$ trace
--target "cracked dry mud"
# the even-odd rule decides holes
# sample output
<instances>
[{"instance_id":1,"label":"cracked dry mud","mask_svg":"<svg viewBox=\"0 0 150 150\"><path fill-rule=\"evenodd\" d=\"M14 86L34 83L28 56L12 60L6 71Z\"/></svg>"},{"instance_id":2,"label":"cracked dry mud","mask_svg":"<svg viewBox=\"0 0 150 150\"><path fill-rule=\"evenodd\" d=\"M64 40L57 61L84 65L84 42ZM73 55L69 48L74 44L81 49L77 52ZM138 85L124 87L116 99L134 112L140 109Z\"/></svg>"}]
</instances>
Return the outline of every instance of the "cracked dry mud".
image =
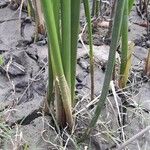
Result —
<instances>
[{"instance_id":1,"label":"cracked dry mud","mask_svg":"<svg viewBox=\"0 0 150 150\"><path fill-rule=\"evenodd\" d=\"M8 6L8 0L3 0L0 3L0 54L3 56L4 62L0 67L0 111L3 114L0 119L4 119L9 126L14 126L17 122L19 130L18 132L23 135L23 139L21 141L17 140L18 143L27 144L31 150L36 149L44 150L47 149L52 149L52 143L59 143L55 138L57 135L53 129L48 124L52 124L51 117L47 116L43 117L40 110L41 104L43 101L46 91L48 75L47 58L47 52L46 37L35 43L33 43L32 38L34 35L34 22L29 22L25 24L22 32L20 29L21 22L28 16L22 11L21 20L19 20L19 12L11 10ZM150 119L149 115L150 107L150 82L149 80L145 82L143 80L141 71L144 67L145 59L147 54L148 42L149 40L145 37L146 33L146 28L145 28L133 23L135 18L137 19L138 17L135 10L131 12L130 21L130 26L129 39L135 42L136 45L134 50L132 72L131 71L132 83L129 83L127 89L129 105L127 111L128 116L127 116L129 123L125 129L125 131L127 138L131 137L142 129L147 125L150 125ZM78 112L88 104L90 90L89 59L87 51L79 42L78 49L77 67L76 86L76 93L79 100L86 98L77 107ZM107 65L109 46L104 44L102 39L103 37L95 34L95 43L100 46L94 46L95 64L95 96L99 96L103 83L105 72L102 68ZM100 117L100 121L108 122L108 125L115 138L119 138L118 127L116 119L109 102L106 103L106 108L102 113L102 117ZM102 134L97 136L92 143L93 145L92 149L100 149L104 150L109 149L115 150L115 148L108 148L113 146L114 142L105 134L106 130L104 126L98 127L98 128ZM138 139L141 149L144 149L145 143L147 143L147 147L150 147L150 143L149 132L142 139ZM2 142L1 149L9 150L12 146L10 143L10 139ZM117 111L113 96L111 94L108 98L111 102L115 111ZM129 145L130 150L136 149L136 141ZM83 117L80 125L78 121L78 126L85 126ZM17 130L17 129L16 126L12 131L14 136ZM98 28L99 31L98 34L104 31ZM23 32L24 38L19 34ZM73 149L73 147L68 147L68 149ZM85 41L88 43L85 36ZM88 50L88 45L85 46ZM144 108L147 111L143 111ZM46 130L46 133L43 131Z\"/></svg>"}]
</instances>

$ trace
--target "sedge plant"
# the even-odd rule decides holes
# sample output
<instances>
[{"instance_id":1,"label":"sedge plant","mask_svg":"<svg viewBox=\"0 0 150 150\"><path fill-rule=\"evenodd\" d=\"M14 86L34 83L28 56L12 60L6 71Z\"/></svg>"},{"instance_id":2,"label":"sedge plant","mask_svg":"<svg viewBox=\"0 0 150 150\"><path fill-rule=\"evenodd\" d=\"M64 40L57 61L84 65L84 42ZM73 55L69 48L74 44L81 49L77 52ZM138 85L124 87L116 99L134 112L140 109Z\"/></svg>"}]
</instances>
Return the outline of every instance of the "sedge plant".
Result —
<instances>
[{"instance_id":1,"label":"sedge plant","mask_svg":"<svg viewBox=\"0 0 150 150\"><path fill-rule=\"evenodd\" d=\"M79 28L80 1L81 0L53 0L50 2L47 0L42 0L41 3L42 3L46 26L47 27L49 48L48 52L49 62L49 76L48 97L47 95L48 104L53 101L53 91L55 91L56 107L56 116L59 126L63 127L67 125L72 129L74 121L72 113L72 108L75 103L74 99L75 87L76 67L77 61L76 63L77 57L77 44ZM85 13L87 20L88 24L89 42L90 65L91 81L91 99L95 98L94 97L94 61L93 54L92 37L92 33L91 18L90 13L89 0L84 0L83 3L84 3Z\"/></svg>"},{"instance_id":2,"label":"sedge plant","mask_svg":"<svg viewBox=\"0 0 150 150\"><path fill-rule=\"evenodd\" d=\"M41 0L41 3L43 7L43 11L45 18L45 20L47 31L49 46L48 52L49 62L49 78L48 99L49 103L50 103L52 95L50 95L55 88L55 97L57 100L56 110L57 114L56 113L58 124L62 127L68 125L69 128L72 129L74 122L73 116L72 113L72 106L74 102L75 79L76 65L76 58L77 44L79 25L80 2L80 0L50 0L52 1L46 0Z\"/></svg>"},{"instance_id":3,"label":"sedge plant","mask_svg":"<svg viewBox=\"0 0 150 150\"><path fill-rule=\"evenodd\" d=\"M80 0L50 0L52 1L46 0L41 0L41 2L43 9L47 31L49 46L48 50L49 64L49 79L48 98L49 104L52 100L52 92L55 91L55 95L57 106L56 108L58 124L62 127L68 125L70 129L72 129L74 122L72 111L72 107L74 103L75 79L76 66L77 44L79 24L80 4ZM105 103L107 95L109 89L109 85L112 78L112 74L114 66L115 60L115 55L119 39L121 33L122 23L124 10L125 4L128 5L125 0L118 0L116 4L116 9L115 14L112 31L111 43L108 62L102 92L98 103L93 117L83 137L80 141L88 136L91 130L95 125L98 119L102 109ZM93 53L91 44L92 42L91 25L90 16L86 15L87 19L89 32L90 44L90 60L93 64ZM89 12L89 0L84 0L85 12L87 15Z\"/></svg>"}]
</instances>

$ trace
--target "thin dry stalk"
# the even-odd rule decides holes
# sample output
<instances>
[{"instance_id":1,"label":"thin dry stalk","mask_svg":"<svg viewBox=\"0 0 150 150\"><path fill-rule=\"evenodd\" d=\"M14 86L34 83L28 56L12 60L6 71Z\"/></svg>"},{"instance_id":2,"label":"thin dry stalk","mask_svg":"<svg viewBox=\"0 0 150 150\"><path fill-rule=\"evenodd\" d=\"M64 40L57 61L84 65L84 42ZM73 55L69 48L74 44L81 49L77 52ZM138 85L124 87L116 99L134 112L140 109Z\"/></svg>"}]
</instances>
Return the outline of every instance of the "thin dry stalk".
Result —
<instances>
[{"instance_id":1,"label":"thin dry stalk","mask_svg":"<svg viewBox=\"0 0 150 150\"><path fill-rule=\"evenodd\" d=\"M36 29L36 34L40 33L41 34L45 34L44 18L43 11L42 13L42 8L40 0L34 0L33 3L34 1L35 12L36 16L35 14Z\"/></svg>"},{"instance_id":2,"label":"thin dry stalk","mask_svg":"<svg viewBox=\"0 0 150 150\"><path fill-rule=\"evenodd\" d=\"M150 76L150 47L148 50L148 55L146 60L145 69L145 74L148 76Z\"/></svg>"},{"instance_id":3,"label":"thin dry stalk","mask_svg":"<svg viewBox=\"0 0 150 150\"><path fill-rule=\"evenodd\" d=\"M123 123L122 118L120 112L119 106L117 98L117 93L116 95L115 87L113 81L111 81L110 84L114 98L116 105L117 110L118 112L119 120L121 127L120 125L122 137L124 142L125 142L125 134L123 129L123 125L122 121Z\"/></svg>"},{"instance_id":4,"label":"thin dry stalk","mask_svg":"<svg viewBox=\"0 0 150 150\"><path fill-rule=\"evenodd\" d=\"M129 139L118 148L117 150L121 150L134 141L138 138L142 136L144 134L150 130L150 126L147 126L147 127L135 135Z\"/></svg>"}]
</instances>

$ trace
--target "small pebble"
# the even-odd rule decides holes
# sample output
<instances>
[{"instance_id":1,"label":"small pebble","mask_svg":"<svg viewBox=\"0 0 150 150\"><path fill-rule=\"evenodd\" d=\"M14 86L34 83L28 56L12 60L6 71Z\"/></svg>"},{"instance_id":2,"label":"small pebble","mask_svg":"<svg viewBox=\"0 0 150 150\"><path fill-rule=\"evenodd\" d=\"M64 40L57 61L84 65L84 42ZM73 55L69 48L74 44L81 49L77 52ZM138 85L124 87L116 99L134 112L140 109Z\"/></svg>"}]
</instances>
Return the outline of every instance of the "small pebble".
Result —
<instances>
[{"instance_id":1,"label":"small pebble","mask_svg":"<svg viewBox=\"0 0 150 150\"><path fill-rule=\"evenodd\" d=\"M150 47L150 40L146 41L146 44L149 49Z\"/></svg>"}]
</instances>

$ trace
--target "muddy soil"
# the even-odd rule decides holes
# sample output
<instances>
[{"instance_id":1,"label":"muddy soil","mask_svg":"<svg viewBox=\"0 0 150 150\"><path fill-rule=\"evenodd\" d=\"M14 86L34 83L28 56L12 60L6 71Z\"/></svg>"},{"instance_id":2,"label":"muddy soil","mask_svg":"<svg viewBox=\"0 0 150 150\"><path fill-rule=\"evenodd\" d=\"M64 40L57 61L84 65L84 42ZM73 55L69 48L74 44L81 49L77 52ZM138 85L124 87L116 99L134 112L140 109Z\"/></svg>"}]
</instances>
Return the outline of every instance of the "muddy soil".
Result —
<instances>
[{"instance_id":1,"label":"muddy soil","mask_svg":"<svg viewBox=\"0 0 150 150\"><path fill-rule=\"evenodd\" d=\"M21 150L25 147L31 150L36 149L44 150L49 149L60 149L59 145L61 140L57 137L58 135L52 125L52 118L49 116L43 116L41 109L41 105L46 94L48 76L47 57L47 38L41 35L38 41L34 42L33 38L35 33L35 25L34 21L30 21L25 12L21 12L21 16L19 16L19 10L11 10L9 6L9 1L5 0L1 0L0 5L0 53L3 58L3 63L0 67L0 119L13 129L7 131L7 139L1 138L0 149L11 150L16 144ZM135 43L135 47L133 57L133 64L130 79L126 88L122 91L116 91L118 94L117 99L121 107L123 98L127 100L127 117L124 130L126 139L130 138L150 124L150 118L149 114L150 110L150 80L143 75L143 71L147 54L150 47L150 35L147 35L147 28L141 25L143 21L134 8L129 19L130 28L129 33L129 39ZM78 44L77 68L76 83L76 91L78 102L76 107L77 117L77 127L76 132L78 137L89 121L89 119L94 112L95 104L93 104L94 109L85 109L90 101L90 85L89 62L87 33L85 31L83 35L84 46L80 41ZM80 149L86 149L86 146L96 150L111 150L116 149L116 145L121 143L121 139L117 116L117 109L112 92L110 92L108 98L105 109L103 111L97 126L93 132L94 138L90 141L84 143ZM109 27L104 27L96 26L93 32L94 40L95 72L95 98L99 97L103 84L105 74L105 70L108 59L109 49L109 43L106 44L105 37ZM133 150L139 147L142 149L149 150L150 144L150 135L149 132L128 146L129 150ZM84 15L81 13L81 31L85 20ZM71 144L68 144L68 149L74 149L75 145ZM119 53L117 53L116 61L119 57Z\"/></svg>"}]
</instances>

